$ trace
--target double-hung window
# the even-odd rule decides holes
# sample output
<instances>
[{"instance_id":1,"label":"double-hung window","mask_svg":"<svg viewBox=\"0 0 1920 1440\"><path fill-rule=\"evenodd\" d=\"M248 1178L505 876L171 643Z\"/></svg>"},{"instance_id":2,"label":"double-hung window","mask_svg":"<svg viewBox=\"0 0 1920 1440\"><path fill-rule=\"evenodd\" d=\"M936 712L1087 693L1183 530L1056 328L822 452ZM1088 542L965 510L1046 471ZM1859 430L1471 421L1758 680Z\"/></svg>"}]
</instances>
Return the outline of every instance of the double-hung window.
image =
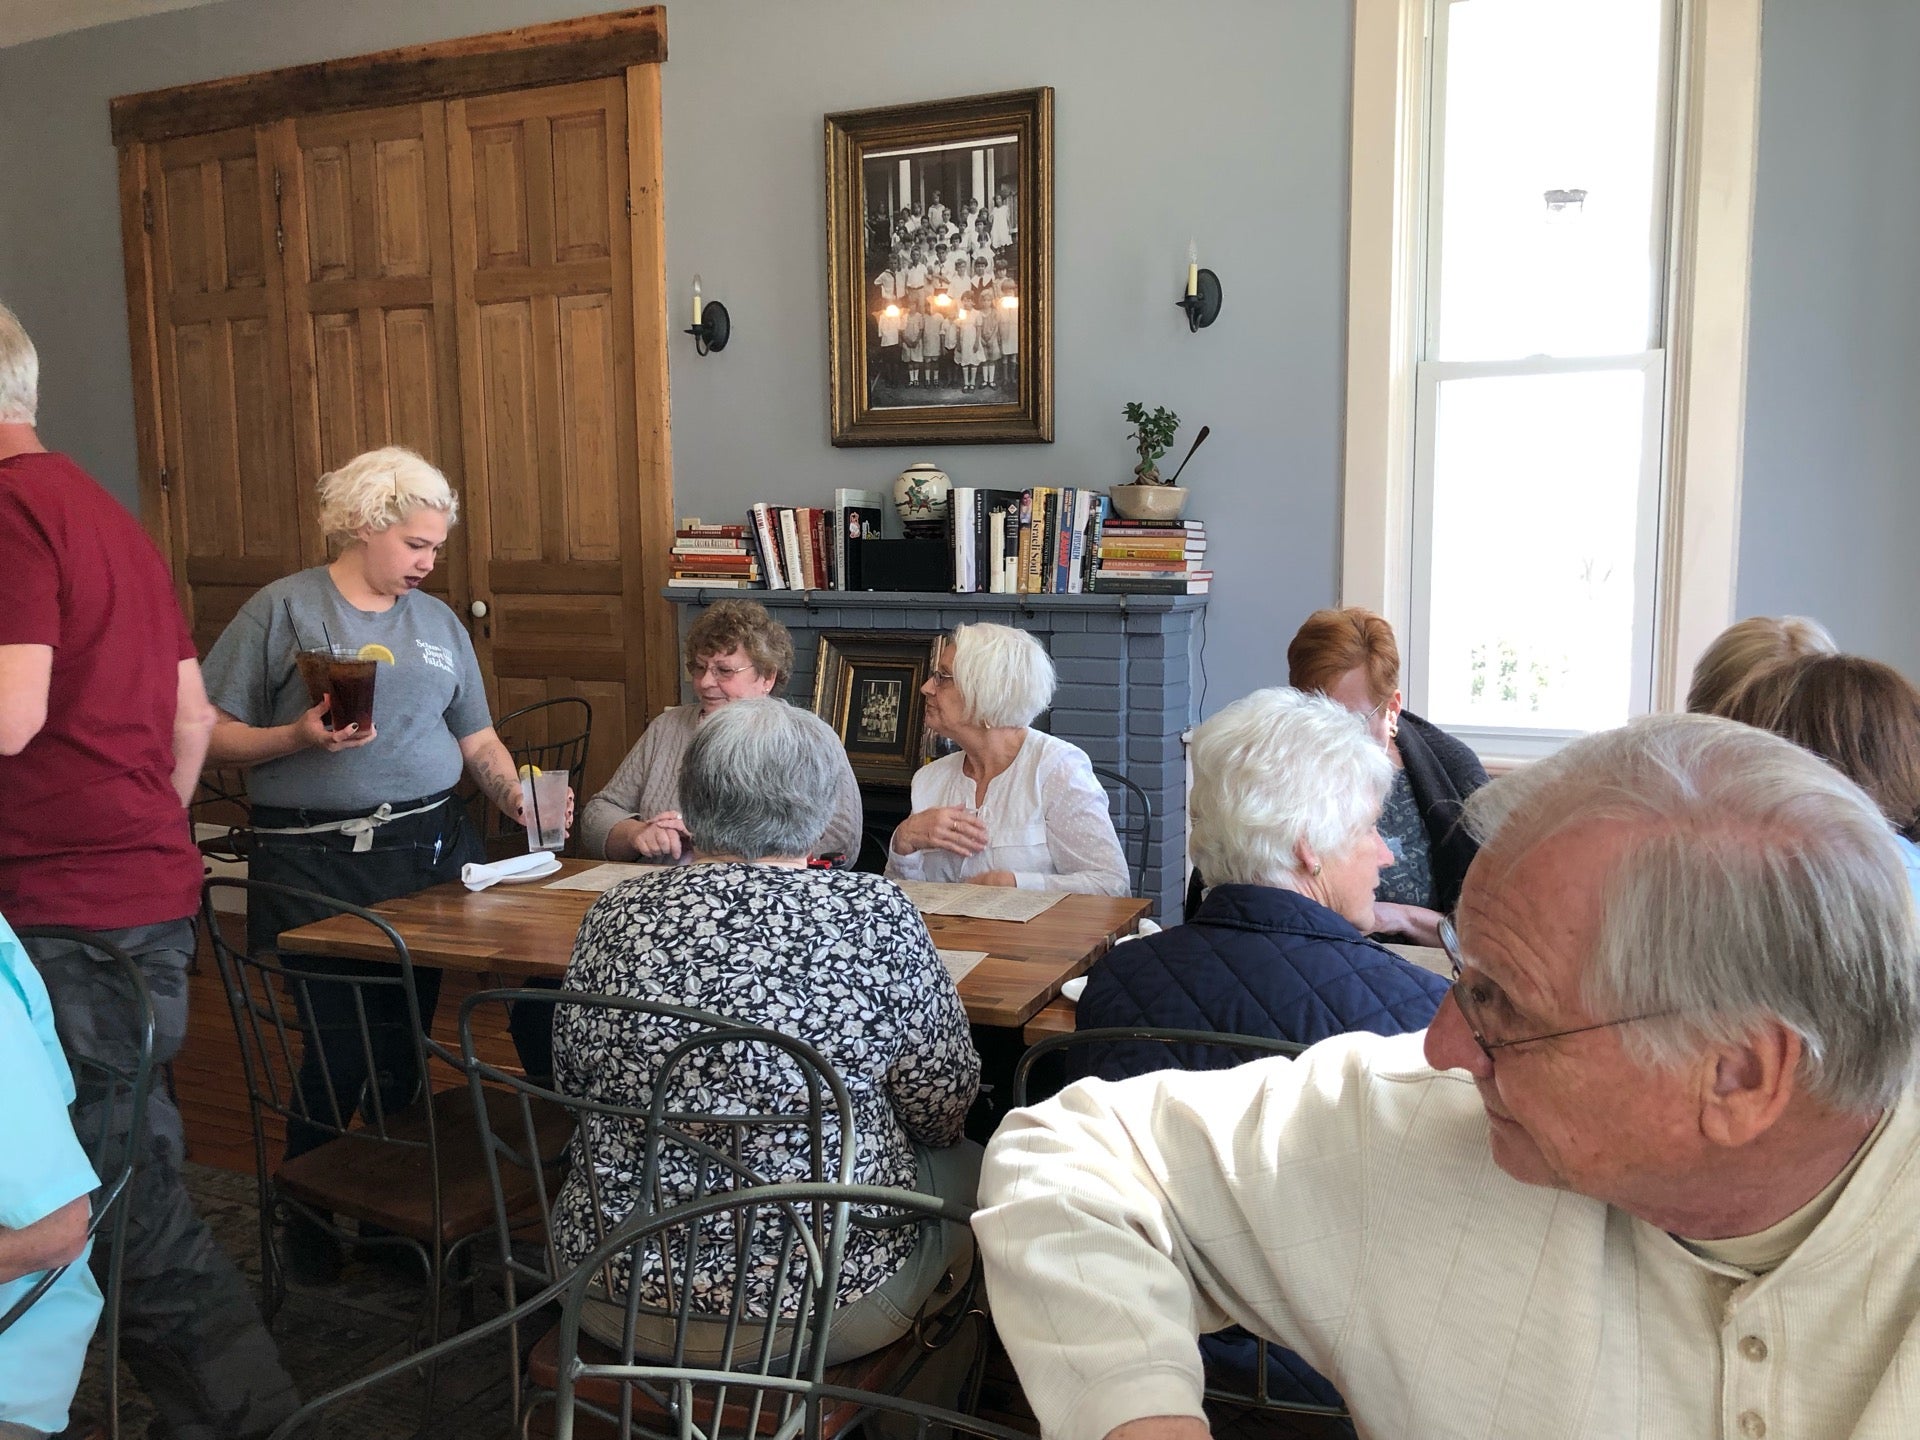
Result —
<instances>
[{"instance_id":1,"label":"double-hung window","mask_svg":"<svg viewBox=\"0 0 1920 1440\"><path fill-rule=\"evenodd\" d=\"M1699 644L1729 618L1752 156L1750 63L1743 137L1706 103L1725 96L1740 46L1729 16L1757 0L1359 0L1356 39L1354 194L1344 599L1386 612L1402 637L1407 705L1494 756L1523 757L1670 702ZM1737 248L1737 291L1717 268L1701 291L1702 265L1717 266ZM1745 178L1732 206L1712 188L1728 171ZM1727 309L1741 320L1730 339L1716 328Z\"/></svg>"}]
</instances>

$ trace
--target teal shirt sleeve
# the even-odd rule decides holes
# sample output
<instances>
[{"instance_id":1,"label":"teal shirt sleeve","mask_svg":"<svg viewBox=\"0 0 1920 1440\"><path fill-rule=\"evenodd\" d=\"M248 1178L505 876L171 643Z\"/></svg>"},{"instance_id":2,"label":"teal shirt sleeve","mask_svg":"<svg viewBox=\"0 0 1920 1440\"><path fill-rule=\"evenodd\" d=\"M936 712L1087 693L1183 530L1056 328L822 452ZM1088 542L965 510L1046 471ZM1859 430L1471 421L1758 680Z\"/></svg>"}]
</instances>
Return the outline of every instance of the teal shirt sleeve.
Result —
<instances>
[{"instance_id":1,"label":"teal shirt sleeve","mask_svg":"<svg viewBox=\"0 0 1920 1440\"><path fill-rule=\"evenodd\" d=\"M11 928L0 919L0 1097L0 1154L11 1158L0 1170L0 1227L22 1229L97 1188L98 1181L72 1127L67 1108L75 1095L71 1076L54 1031L51 1003L43 983Z\"/></svg>"}]
</instances>

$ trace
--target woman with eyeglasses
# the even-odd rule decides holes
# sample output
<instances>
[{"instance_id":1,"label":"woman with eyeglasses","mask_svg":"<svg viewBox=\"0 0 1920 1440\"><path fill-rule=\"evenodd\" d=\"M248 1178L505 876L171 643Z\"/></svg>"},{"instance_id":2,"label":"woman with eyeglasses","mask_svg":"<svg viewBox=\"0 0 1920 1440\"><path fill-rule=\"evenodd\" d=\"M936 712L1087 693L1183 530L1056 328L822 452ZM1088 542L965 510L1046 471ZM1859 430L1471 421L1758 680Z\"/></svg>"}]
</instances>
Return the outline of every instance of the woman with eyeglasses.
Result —
<instances>
[{"instance_id":1,"label":"woman with eyeglasses","mask_svg":"<svg viewBox=\"0 0 1920 1440\"><path fill-rule=\"evenodd\" d=\"M926 728L955 742L959 751L924 766L912 779L912 811L890 840L886 873L895 879L955 882L1124 896L1131 888L1127 866L1112 822L1108 799L1082 749L1030 726L1051 700L1056 679L1051 659L1033 637L1004 625L961 625L937 649L932 675L923 687Z\"/></svg>"},{"instance_id":2,"label":"woman with eyeglasses","mask_svg":"<svg viewBox=\"0 0 1920 1440\"><path fill-rule=\"evenodd\" d=\"M689 857L692 843L680 813L679 790L681 764L701 723L734 701L780 693L790 677L795 657L791 635L760 603L728 599L711 605L691 624L685 640L686 665L698 703L668 708L654 719L606 785L587 805L581 819L582 843L587 852L617 861L673 862ZM864 813L857 783L843 753L830 821L810 852L816 856L843 856L851 864L859 848Z\"/></svg>"}]
</instances>

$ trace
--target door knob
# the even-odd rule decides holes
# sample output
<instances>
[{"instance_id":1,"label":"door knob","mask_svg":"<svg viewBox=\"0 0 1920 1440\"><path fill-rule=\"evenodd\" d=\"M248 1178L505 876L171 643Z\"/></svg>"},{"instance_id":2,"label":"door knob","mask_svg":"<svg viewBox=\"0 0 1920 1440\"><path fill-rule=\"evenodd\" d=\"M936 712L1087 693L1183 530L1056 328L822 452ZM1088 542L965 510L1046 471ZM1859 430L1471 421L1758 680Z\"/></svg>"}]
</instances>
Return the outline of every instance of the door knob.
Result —
<instances>
[{"instance_id":1,"label":"door knob","mask_svg":"<svg viewBox=\"0 0 1920 1440\"><path fill-rule=\"evenodd\" d=\"M486 602L482 600L473 600L469 606L470 615L476 619L483 619L489 614L489 608Z\"/></svg>"}]
</instances>

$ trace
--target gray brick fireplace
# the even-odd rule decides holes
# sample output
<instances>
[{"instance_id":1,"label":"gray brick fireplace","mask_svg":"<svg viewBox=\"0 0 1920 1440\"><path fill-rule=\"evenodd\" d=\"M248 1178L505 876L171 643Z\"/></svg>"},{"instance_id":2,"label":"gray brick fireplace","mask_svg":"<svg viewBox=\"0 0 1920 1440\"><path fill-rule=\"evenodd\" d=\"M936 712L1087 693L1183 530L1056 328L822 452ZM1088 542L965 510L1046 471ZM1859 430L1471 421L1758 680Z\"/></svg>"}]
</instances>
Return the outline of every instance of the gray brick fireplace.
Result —
<instances>
[{"instance_id":1,"label":"gray brick fireplace","mask_svg":"<svg viewBox=\"0 0 1920 1440\"><path fill-rule=\"evenodd\" d=\"M1040 639L1054 660L1059 682L1052 708L1036 726L1080 746L1097 766L1126 776L1152 797L1154 817L1148 843L1145 894L1154 900L1161 923L1178 922L1185 882L1186 772L1182 733L1196 720L1192 673L1207 597L1122 595L971 595L870 592L748 592L790 629L796 643L796 666L788 697L805 705L812 696L818 637L822 631L943 631L964 623L987 621L1015 626ZM668 596L682 606L682 626L704 605L741 595L734 590L674 590Z\"/></svg>"}]
</instances>

